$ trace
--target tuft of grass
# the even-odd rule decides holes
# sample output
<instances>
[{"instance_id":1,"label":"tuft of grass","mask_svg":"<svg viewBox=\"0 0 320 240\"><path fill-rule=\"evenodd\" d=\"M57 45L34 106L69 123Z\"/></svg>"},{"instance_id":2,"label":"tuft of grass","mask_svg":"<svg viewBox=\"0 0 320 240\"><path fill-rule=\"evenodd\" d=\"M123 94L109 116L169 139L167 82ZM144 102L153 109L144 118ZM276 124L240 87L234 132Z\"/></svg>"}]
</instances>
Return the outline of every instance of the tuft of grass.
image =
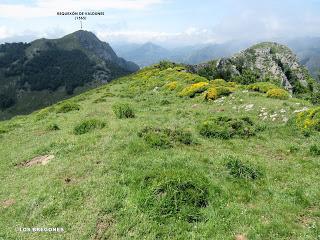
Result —
<instances>
[{"instance_id":1,"label":"tuft of grass","mask_svg":"<svg viewBox=\"0 0 320 240\"><path fill-rule=\"evenodd\" d=\"M92 102L95 103L100 103L108 101L103 97L101 97L96 99Z\"/></svg>"},{"instance_id":2,"label":"tuft of grass","mask_svg":"<svg viewBox=\"0 0 320 240\"><path fill-rule=\"evenodd\" d=\"M262 171L248 164L246 164L242 163L239 159L233 157L229 157L225 160L227 160L226 167L229 171L229 173L232 177L236 178L240 178L250 180L256 180L262 177L263 175Z\"/></svg>"},{"instance_id":3,"label":"tuft of grass","mask_svg":"<svg viewBox=\"0 0 320 240\"><path fill-rule=\"evenodd\" d=\"M316 156L320 156L320 146L319 145L315 145L315 144L311 146L309 150L309 152L312 154L310 155Z\"/></svg>"},{"instance_id":4,"label":"tuft of grass","mask_svg":"<svg viewBox=\"0 0 320 240\"><path fill-rule=\"evenodd\" d=\"M164 170L160 172L155 172L145 175L141 183L141 188L142 190L139 203L141 210L149 214L151 218L161 222L164 222L171 218L172 218L189 222L202 221L201 209L207 207L209 199L208 180L201 174L195 174L194 170L191 172L184 170L172 169L170 170Z\"/></svg>"},{"instance_id":5,"label":"tuft of grass","mask_svg":"<svg viewBox=\"0 0 320 240\"><path fill-rule=\"evenodd\" d=\"M56 111L58 113L66 113L72 111L79 111L80 109L80 105L74 102L70 101L67 101L59 105Z\"/></svg>"},{"instance_id":6,"label":"tuft of grass","mask_svg":"<svg viewBox=\"0 0 320 240\"><path fill-rule=\"evenodd\" d=\"M152 147L159 148L169 148L174 146L174 144L181 143L179 144L189 145L195 142L194 141L194 140L191 133L190 132L179 129L160 128L150 127L146 127L138 133L138 136L144 139L146 143Z\"/></svg>"},{"instance_id":7,"label":"tuft of grass","mask_svg":"<svg viewBox=\"0 0 320 240\"><path fill-rule=\"evenodd\" d=\"M85 120L80 123L74 127L74 134L77 135L81 135L89 132L94 130L95 129L100 129L104 128L106 124L102 121L97 119L88 119L90 120Z\"/></svg>"},{"instance_id":8,"label":"tuft of grass","mask_svg":"<svg viewBox=\"0 0 320 240\"><path fill-rule=\"evenodd\" d=\"M113 111L117 118L121 119L126 118L134 118L135 116L135 114L133 108L127 103L117 103L112 106Z\"/></svg>"},{"instance_id":9,"label":"tuft of grass","mask_svg":"<svg viewBox=\"0 0 320 240\"><path fill-rule=\"evenodd\" d=\"M228 139L236 136L243 137L247 137L254 136L259 129L255 125L251 119L247 117L240 118L219 117L213 118L203 122L198 126L199 132L202 136L211 138L215 138Z\"/></svg>"},{"instance_id":10,"label":"tuft of grass","mask_svg":"<svg viewBox=\"0 0 320 240\"><path fill-rule=\"evenodd\" d=\"M55 131L60 130L60 127L55 123L53 123L49 125L48 124L47 129L49 131Z\"/></svg>"},{"instance_id":11,"label":"tuft of grass","mask_svg":"<svg viewBox=\"0 0 320 240\"><path fill-rule=\"evenodd\" d=\"M291 153L295 153L299 151L300 150L299 146L294 145L290 145L292 146L289 146L289 152Z\"/></svg>"}]
</instances>

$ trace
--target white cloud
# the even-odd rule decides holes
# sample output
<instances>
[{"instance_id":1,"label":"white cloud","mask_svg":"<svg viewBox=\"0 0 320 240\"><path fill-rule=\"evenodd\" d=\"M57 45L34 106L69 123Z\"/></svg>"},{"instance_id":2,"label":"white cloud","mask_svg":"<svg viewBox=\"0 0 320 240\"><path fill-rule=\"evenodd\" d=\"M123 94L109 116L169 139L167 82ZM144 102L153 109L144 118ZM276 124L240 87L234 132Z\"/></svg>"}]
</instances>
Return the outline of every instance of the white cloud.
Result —
<instances>
[{"instance_id":1,"label":"white cloud","mask_svg":"<svg viewBox=\"0 0 320 240\"><path fill-rule=\"evenodd\" d=\"M128 42L143 43L151 41L152 42L165 44L168 43L181 46L184 45L191 45L199 43L203 43L220 42L221 38L219 39L211 30L204 28L189 27L185 30L180 32L174 32L152 31L141 31L137 30L133 31L132 30L114 31L107 31L101 30L96 32L97 35L101 40L109 42Z\"/></svg>"},{"instance_id":2,"label":"white cloud","mask_svg":"<svg viewBox=\"0 0 320 240\"><path fill-rule=\"evenodd\" d=\"M36 0L34 4L0 4L0 17L5 18L25 18L44 17L55 16L57 11L76 11L95 10L100 11L110 9L118 9L141 10L147 8L153 5L162 3L164 0L107 0L103 1L99 0L68 0L70 1L62 0Z\"/></svg>"},{"instance_id":3,"label":"white cloud","mask_svg":"<svg viewBox=\"0 0 320 240\"><path fill-rule=\"evenodd\" d=\"M14 33L5 26L0 26L0 39L4 39L9 37L13 35Z\"/></svg>"}]
</instances>

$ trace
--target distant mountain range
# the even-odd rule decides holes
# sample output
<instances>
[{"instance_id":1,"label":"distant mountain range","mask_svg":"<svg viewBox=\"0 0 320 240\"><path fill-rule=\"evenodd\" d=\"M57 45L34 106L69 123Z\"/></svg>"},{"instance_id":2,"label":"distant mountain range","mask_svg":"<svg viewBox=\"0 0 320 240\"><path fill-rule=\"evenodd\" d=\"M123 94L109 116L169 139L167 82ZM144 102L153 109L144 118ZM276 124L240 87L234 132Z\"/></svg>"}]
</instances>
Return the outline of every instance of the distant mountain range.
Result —
<instances>
[{"instance_id":1,"label":"distant mountain range","mask_svg":"<svg viewBox=\"0 0 320 240\"><path fill-rule=\"evenodd\" d=\"M113 46L118 55L136 63L141 67L151 65L157 63L162 60L168 60L181 63L192 64L197 64L206 62L211 60L223 57L229 57L238 52L256 43L252 41L232 41L221 44L204 44L168 49L153 43L137 44L117 44ZM286 40L276 40L290 47L298 57L301 64L305 65L312 75L317 78L320 67L320 38L298 38L300 39Z\"/></svg>"},{"instance_id":2,"label":"distant mountain range","mask_svg":"<svg viewBox=\"0 0 320 240\"><path fill-rule=\"evenodd\" d=\"M39 39L29 43L8 43L0 45L0 119L4 119L19 114L24 114L46 106L52 104L73 94L78 93L121 76L137 71L139 68L135 63L127 61L122 58L118 57L108 43L100 41L93 33L81 30L65 36L59 39Z\"/></svg>"},{"instance_id":3,"label":"distant mountain range","mask_svg":"<svg viewBox=\"0 0 320 240\"><path fill-rule=\"evenodd\" d=\"M162 60L168 60L181 63L192 64L196 64L214 59L215 58L231 56L233 54L251 45L251 42L230 42L222 44L205 44L168 49L153 43L149 42L143 44L117 44L113 45L113 47L119 56L134 62L138 64L141 68L147 66L157 63Z\"/></svg>"}]
</instances>

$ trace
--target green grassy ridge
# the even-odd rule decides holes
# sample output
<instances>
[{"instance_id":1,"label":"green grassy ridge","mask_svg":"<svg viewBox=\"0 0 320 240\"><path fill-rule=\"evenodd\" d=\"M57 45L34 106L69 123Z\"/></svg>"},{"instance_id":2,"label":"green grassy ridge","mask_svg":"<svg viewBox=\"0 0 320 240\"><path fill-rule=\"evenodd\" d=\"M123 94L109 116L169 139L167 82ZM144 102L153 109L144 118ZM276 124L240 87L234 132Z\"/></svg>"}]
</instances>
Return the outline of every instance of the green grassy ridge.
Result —
<instances>
[{"instance_id":1,"label":"green grassy ridge","mask_svg":"<svg viewBox=\"0 0 320 240\"><path fill-rule=\"evenodd\" d=\"M320 135L315 133L308 137L283 121L283 114L287 119L295 115L294 111L311 106L308 102L293 98L287 100L271 99L261 93L244 91L241 87L231 95L215 101L204 101L201 95L191 98L177 97L179 90L192 83L204 80L195 75L170 69L147 68L141 71L75 97L70 100L80 105L80 110L57 114L60 104L53 106L43 118L38 118L38 112L0 123L0 128L8 130L0 135L0 177L2 185L0 192L0 203L11 198L16 202L7 208L0 204L0 239L86 239L185 239L234 239L236 234L244 234L250 239L316 239L319 235L320 213L319 208L320 191L317 184L319 180L319 159L308 152L311 146L319 143ZM188 181L201 183L203 177L207 182L208 202L205 207L197 209L200 219L196 221L188 221L172 215L162 219L157 206L140 204L147 200L150 185L145 185L146 176L166 176L167 171L198 174L200 179L191 177ZM214 116L225 116L250 117L254 122L264 124L265 130L245 139L237 137L226 140L201 137L197 128L199 123ZM188 145L176 144L172 147L163 149L153 148L137 134L147 126L182 129L191 133L197 144ZM262 177L253 181L233 177L226 166L229 156L235 157L247 166L260 169L263 173ZM74 128L87 119L97 119L106 123L105 127L80 135L74 135ZM118 119L111 108L119 102L129 104L134 110L135 118ZM66 233L18 233L16 227L64 227ZM52 154L56 157L44 166L39 165L25 168L15 166L36 156ZM169 91L161 87L174 80L182 84L178 90ZM53 131L47 130L50 124L57 124L61 130ZM261 113L261 108L267 108L267 120ZM156 178L151 184L159 183ZM275 121L271 116L277 114ZM106 100L94 102L102 98Z\"/></svg>"}]
</instances>

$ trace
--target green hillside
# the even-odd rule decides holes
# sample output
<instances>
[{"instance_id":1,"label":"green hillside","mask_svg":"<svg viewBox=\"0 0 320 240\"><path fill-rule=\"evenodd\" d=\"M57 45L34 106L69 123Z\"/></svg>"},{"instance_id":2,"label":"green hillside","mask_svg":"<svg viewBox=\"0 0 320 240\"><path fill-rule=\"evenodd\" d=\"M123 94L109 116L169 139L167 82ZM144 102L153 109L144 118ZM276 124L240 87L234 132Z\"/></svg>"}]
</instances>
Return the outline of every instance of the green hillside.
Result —
<instances>
[{"instance_id":1,"label":"green hillside","mask_svg":"<svg viewBox=\"0 0 320 240\"><path fill-rule=\"evenodd\" d=\"M100 87L26 116L18 116L9 121L0 122L0 239L171 239L262 239L281 239L312 240L320 238L320 163L320 110L307 101L291 97L288 92L270 83L258 83L245 86L221 80L208 80L195 74L187 73L183 66L168 66L160 64L116 80ZM20 227L59 227L64 229L64 233L45 233L19 232Z\"/></svg>"}]
</instances>

